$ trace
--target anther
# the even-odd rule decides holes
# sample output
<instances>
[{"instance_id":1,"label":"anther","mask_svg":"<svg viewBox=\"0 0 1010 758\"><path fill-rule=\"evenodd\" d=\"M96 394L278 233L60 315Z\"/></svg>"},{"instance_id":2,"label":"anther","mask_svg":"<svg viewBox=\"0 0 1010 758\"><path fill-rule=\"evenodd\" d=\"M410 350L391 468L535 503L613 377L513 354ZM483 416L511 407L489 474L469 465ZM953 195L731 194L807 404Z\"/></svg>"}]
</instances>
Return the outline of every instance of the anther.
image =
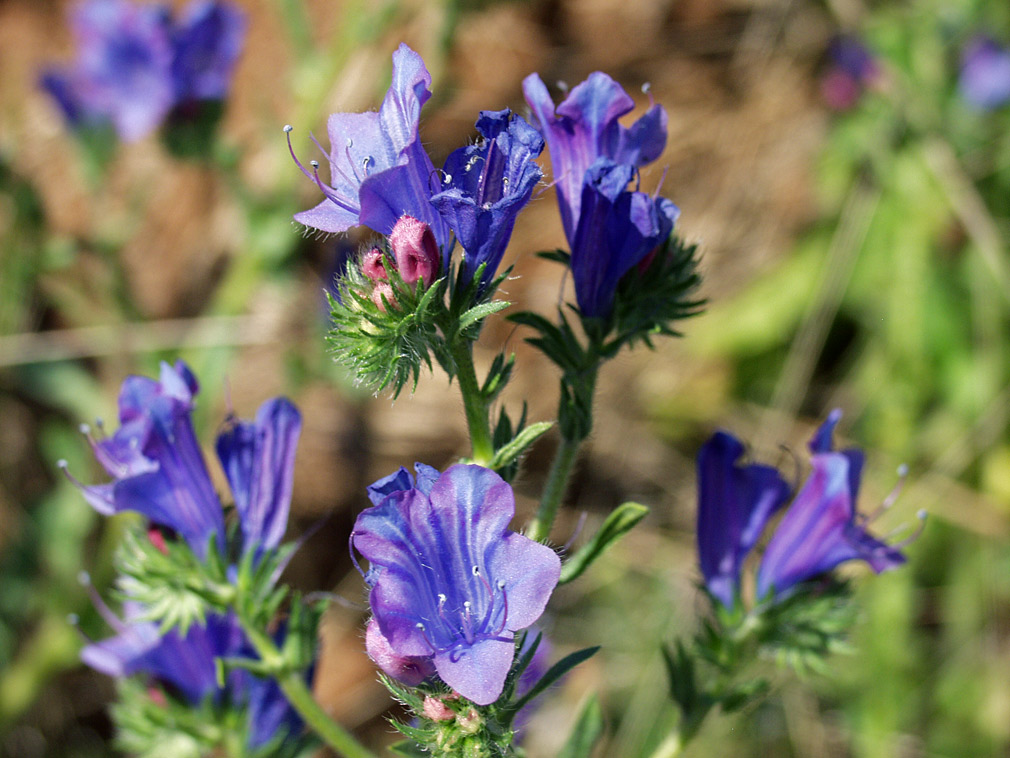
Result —
<instances>
[{"instance_id":1,"label":"anther","mask_svg":"<svg viewBox=\"0 0 1010 758\"><path fill-rule=\"evenodd\" d=\"M288 124L283 127L283 132L287 134L290 134L293 130L293 126L289 124Z\"/></svg>"},{"instance_id":2,"label":"anther","mask_svg":"<svg viewBox=\"0 0 1010 758\"><path fill-rule=\"evenodd\" d=\"M319 161L315 160L311 160L310 162L310 166L314 169L318 169L320 165Z\"/></svg>"},{"instance_id":3,"label":"anther","mask_svg":"<svg viewBox=\"0 0 1010 758\"><path fill-rule=\"evenodd\" d=\"M65 472L68 468L68 463L66 459L59 459L56 463L57 467Z\"/></svg>"},{"instance_id":4,"label":"anther","mask_svg":"<svg viewBox=\"0 0 1010 758\"><path fill-rule=\"evenodd\" d=\"M85 423L79 424L79 429L80 433L86 436L90 435L91 431L91 426Z\"/></svg>"},{"instance_id":5,"label":"anther","mask_svg":"<svg viewBox=\"0 0 1010 758\"><path fill-rule=\"evenodd\" d=\"M472 573L475 577L480 575L479 567L475 564L472 568Z\"/></svg>"},{"instance_id":6,"label":"anther","mask_svg":"<svg viewBox=\"0 0 1010 758\"><path fill-rule=\"evenodd\" d=\"M505 586L505 584L502 580L498 580L496 583L497 588L500 590L504 590Z\"/></svg>"},{"instance_id":7,"label":"anther","mask_svg":"<svg viewBox=\"0 0 1010 758\"><path fill-rule=\"evenodd\" d=\"M647 94L650 92L651 88L651 83L647 82L646 82L641 85L641 90L643 94Z\"/></svg>"},{"instance_id":8,"label":"anther","mask_svg":"<svg viewBox=\"0 0 1010 758\"><path fill-rule=\"evenodd\" d=\"M562 80L558 80L555 84L560 91L568 93L569 88L568 84Z\"/></svg>"},{"instance_id":9,"label":"anther","mask_svg":"<svg viewBox=\"0 0 1010 758\"><path fill-rule=\"evenodd\" d=\"M87 571L83 570L78 573L77 578L79 584L84 587L88 587L92 584L90 575Z\"/></svg>"},{"instance_id":10,"label":"anther","mask_svg":"<svg viewBox=\"0 0 1010 758\"><path fill-rule=\"evenodd\" d=\"M354 142L352 138L348 137L346 140L346 147L349 148L353 147Z\"/></svg>"}]
</instances>

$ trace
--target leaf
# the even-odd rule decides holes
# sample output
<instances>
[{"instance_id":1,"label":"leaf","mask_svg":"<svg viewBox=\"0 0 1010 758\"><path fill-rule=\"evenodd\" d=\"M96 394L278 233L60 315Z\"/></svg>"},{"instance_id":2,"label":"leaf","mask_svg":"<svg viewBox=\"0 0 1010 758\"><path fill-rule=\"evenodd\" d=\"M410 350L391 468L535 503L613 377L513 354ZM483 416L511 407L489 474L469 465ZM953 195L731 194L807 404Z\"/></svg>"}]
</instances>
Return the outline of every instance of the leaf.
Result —
<instances>
[{"instance_id":1,"label":"leaf","mask_svg":"<svg viewBox=\"0 0 1010 758\"><path fill-rule=\"evenodd\" d=\"M571 734L556 758L590 758L594 746L602 734L604 725L602 711L596 694L592 694L583 707L574 726Z\"/></svg>"},{"instance_id":2,"label":"leaf","mask_svg":"<svg viewBox=\"0 0 1010 758\"><path fill-rule=\"evenodd\" d=\"M609 515L593 538L564 563L558 585L567 583L578 577L618 539L631 529L648 514L649 510L646 506L632 502L628 502L619 506Z\"/></svg>"},{"instance_id":3,"label":"leaf","mask_svg":"<svg viewBox=\"0 0 1010 758\"><path fill-rule=\"evenodd\" d=\"M496 470L506 466L514 461L535 441L545 433L553 426L553 422L536 422L525 428L510 442L498 449L491 461L489 467Z\"/></svg>"},{"instance_id":4,"label":"leaf","mask_svg":"<svg viewBox=\"0 0 1010 758\"><path fill-rule=\"evenodd\" d=\"M507 707L512 714L519 711L528 703L576 666L592 657L600 649L599 645L577 651L567 656L550 668L542 678L523 696Z\"/></svg>"},{"instance_id":5,"label":"leaf","mask_svg":"<svg viewBox=\"0 0 1010 758\"><path fill-rule=\"evenodd\" d=\"M510 302L502 300L496 300L491 302L478 305L471 308L462 314L459 319L458 326L460 331L485 318L510 306Z\"/></svg>"}]
</instances>

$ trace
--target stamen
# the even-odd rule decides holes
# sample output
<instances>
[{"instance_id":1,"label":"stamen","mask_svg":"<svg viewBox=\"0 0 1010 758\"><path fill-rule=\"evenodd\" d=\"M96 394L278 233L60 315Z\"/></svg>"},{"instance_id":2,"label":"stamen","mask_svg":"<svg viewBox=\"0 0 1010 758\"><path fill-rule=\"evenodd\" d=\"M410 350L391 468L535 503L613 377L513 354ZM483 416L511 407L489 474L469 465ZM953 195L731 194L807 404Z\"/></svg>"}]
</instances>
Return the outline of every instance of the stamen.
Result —
<instances>
[{"instance_id":1,"label":"stamen","mask_svg":"<svg viewBox=\"0 0 1010 758\"><path fill-rule=\"evenodd\" d=\"M425 625L421 622L417 622L414 627L420 631L421 631L423 640L428 646L433 654L437 654L438 650L429 637Z\"/></svg>"},{"instance_id":2,"label":"stamen","mask_svg":"<svg viewBox=\"0 0 1010 758\"><path fill-rule=\"evenodd\" d=\"M563 80L557 80L556 87L562 92L566 93L569 91L569 87L567 83Z\"/></svg>"},{"instance_id":3,"label":"stamen","mask_svg":"<svg viewBox=\"0 0 1010 758\"><path fill-rule=\"evenodd\" d=\"M654 191L652 196L652 200L655 201L658 197L661 190L663 184L668 174L669 166L664 166L663 172L655 190Z\"/></svg>"},{"instance_id":4,"label":"stamen","mask_svg":"<svg viewBox=\"0 0 1010 758\"><path fill-rule=\"evenodd\" d=\"M588 514L587 511L582 511L579 516L578 522L569 539L562 547L562 552L567 553L580 534L586 522Z\"/></svg>"},{"instance_id":5,"label":"stamen","mask_svg":"<svg viewBox=\"0 0 1010 758\"><path fill-rule=\"evenodd\" d=\"M873 522L894 505L900 495L909 472L907 464L902 464L897 468L898 481L892 490L875 510L869 514L859 514L859 523L865 525Z\"/></svg>"},{"instance_id":6,"label":"stamen","mask_svg":"<svg viewBox=\"0 0 1010 758\"><path fill-rule=\"evenodd\" d=\"M655 105L655 100L652 93L651 82L646 82L642 84L641 89L642 93L647 95L649 99L650 108Z\"/></svg>"},{"instance_id":7,"label":"stamen","mask_svg":"<svg viewBox=\"0 0 1010 758\"><path fill-rule=\"evenodd\" d=\"M504 588L504 584L501 588L503 600L503 611L501 624L495 634L496 637L503 631L507 622L508 614L508 605L507 594Z\"/></svg>"},{"instance_id":8,"label":"stamen","mask_svg":"<svg viewBox=\"0 0 1010 758\"><path fill-rule=\"evenodd\" d=\"M917 539L923 533L928 514L924 509L920 509L916 515L919 523L915 530L909 535L903 539L888 546L894 549L901 549Z\"/></svg>"},{"instance_id":9,"label":"stamen","mask_svg":"<svg viewBox=\"0 0 1010 758\"><path fill-rule=\"evenodd\" d=\"M89 574L85 570L78 573L78 582L86 588L90 599L94 607L110 627L120 634L126 631L127 626L108 606L93 585Z\"/></svg>"}]
</instances>

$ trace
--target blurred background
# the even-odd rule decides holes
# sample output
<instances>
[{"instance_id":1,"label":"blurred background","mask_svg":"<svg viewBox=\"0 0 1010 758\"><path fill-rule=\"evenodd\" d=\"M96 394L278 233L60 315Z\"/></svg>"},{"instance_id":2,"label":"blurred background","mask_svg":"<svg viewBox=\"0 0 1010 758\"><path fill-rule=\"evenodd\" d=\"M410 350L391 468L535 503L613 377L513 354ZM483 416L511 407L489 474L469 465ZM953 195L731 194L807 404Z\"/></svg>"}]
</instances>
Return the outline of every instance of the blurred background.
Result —
<instances>
[{"instance_id":1,"label":"blurred background","mask_svg":"<svg viewBox=\"0 0 1010 758\"><path fill-rule=\"evenodd\" d=\"M1010 265L1010 4L980 0L541 0L501 2L490 0L234 0L248 17L245 43L212 145L197 155L181 154L164 130L124 145L76 134L39 80L46 67L73 61L74 43L61 0L0 0L0 754L14 758L109 755L111 683L77 662L82 638L109 634L77 579L84 568L108 597L111 551L123 524L99 519L54 466L63 457L84 482L103 479L78 426L100 416L114 423L118 386L127 373L155 374L159 360L187 359L203 383L196 420L207 449L228 409L250 418L261 401L282 392L296 401L306 418L297 458L291 537L316 527L287 573L294 586L340 595L324 625L315 693L336 716L375 747L392 741L390 702L363 650L364 588L347 554L347 537L369 482L417 459L442 468L467 449L459 397L439 372L396 401L362 393L324 351L324 289L355 239L306 236L290 216L319 202L319 190L291 163L281 127L292 123L296 151L309 155L309 130L324 140L327 113L376 109L389 82L391 52L404 40L423 55L434 78L420 131L435 164L472 137L479 109L525 108L519 83L530 72L573 86L594 70L606 70L644 106L643 83L670 114L668 149L640 178L680 206L679 235L701 246L707 313L684 324L685 338L621 357L602 371L595 427L552 538L564 545L585 513L587 535L613 506L630 498L652 506L650 517L579 580L556 594L544 626L557 655L595 643L604 649L544 700L524 743L532 757L554 755L587 692L600 692L609 731L598 756L647 756L673 719L658 646L695 630L705 606L696 590L694 454L717 426L751 442L754 458L785 466L829 408L843 408L842 438L868 451L862 509L872 511L895 485L900 462L912 470L904 491L877 531L901 528L923 507L932 515L905 568L869 581L855 568L861 612L851 652L803 680L781 676L766 703L740 715L712 717L688 756L1004 756L1010 749ZM516 266L503 294L518 306L550 315L567 290L559 267L531 254L565 245L552 190L547 190L521 215L505 262ZM528 399L533 421L556 413L556 375L514 327L493 318L478 344L484 367L503 344L518 354L517 376L502 402L515 411ZM517 483L520 523L531 514L555 442L550 435L531 454Z\"/></svg>"}]
</instances>

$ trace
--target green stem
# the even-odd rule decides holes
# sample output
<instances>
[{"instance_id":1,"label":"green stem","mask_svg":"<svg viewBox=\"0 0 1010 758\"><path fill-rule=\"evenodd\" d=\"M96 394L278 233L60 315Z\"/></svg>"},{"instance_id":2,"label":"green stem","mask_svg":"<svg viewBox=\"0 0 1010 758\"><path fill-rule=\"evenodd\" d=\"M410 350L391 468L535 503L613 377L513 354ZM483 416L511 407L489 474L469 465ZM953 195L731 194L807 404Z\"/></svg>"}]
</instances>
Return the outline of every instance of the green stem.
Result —
<instances>
[{"instance_id":1,"label":"green stem","mask_svg":"<svg viewBox=\"0 0 1010 758\"><path fill-rule=\"evenodd\" d=\"M340 755L346 758L377 758L374 754L356 740L354 736L338 723L332 720L315 699L305 682L301 672L295 671L286 671L277 677L276 681L291 704L310 728L328 745ZM269 666L283 667L284 663L282 654L271 639L239 613L239 617L242 627L261 660Z\"/></svg>"},{"instance_id":2,"label":"green stem","mask_svg":"<svg viewBox=\"0 0 1010 758\"><path fill-rule=\"evenodd\" d=\"M582 439L571 440L562 436L552 464L537 513L526 531L527 536L536 541L542 541L548 538L564 494L581 445Z\"/></svg>"},{"instance_id":3,"label":"green stem","mask_svg":"<svg viewBox=\"0 0 1010 758\"><path fill-rule=\"evenodd\" d=\"M461 393L472 446L472 459L475 463L486 466L490 463L494 455L494 448L488 414L488 406L478 383L472 357L472 343L462 338L456 337L451 346L452 357L456 367L456 377Z\"/></svg>"}]
</instances>

